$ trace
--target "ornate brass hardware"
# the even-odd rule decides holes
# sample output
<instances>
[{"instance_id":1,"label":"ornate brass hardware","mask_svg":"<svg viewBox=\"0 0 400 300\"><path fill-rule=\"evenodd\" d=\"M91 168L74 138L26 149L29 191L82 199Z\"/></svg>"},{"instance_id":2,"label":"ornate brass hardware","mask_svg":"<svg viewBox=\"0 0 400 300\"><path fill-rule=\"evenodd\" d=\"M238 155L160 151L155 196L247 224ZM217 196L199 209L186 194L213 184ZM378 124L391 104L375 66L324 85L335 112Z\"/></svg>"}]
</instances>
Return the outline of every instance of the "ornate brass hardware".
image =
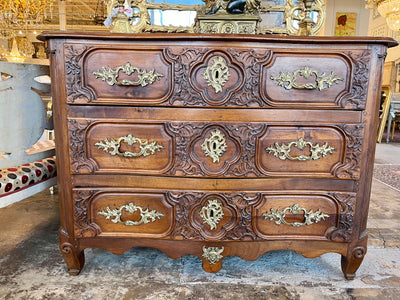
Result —
<instances>
[{"instance_id":1,"label":"ornate brass hardware","mask_svg":"<svg viewBox=\"0 0 400 300\"><path fill-rule=\"evenodd\" d=\"M224 85L229 79L230 74L229 69L227 66L224 58L220 56L218 56L214 59L212 67L208 66L206 70L203 74L203 78L207 81L208 86L212 86L215 90L216 93L221 92Z\"/></svg>"},{"instance_id":2,"label":"ornate brass hardware","mask_svg":"<svg viewBox=\"0 0 400 300\"><path fill-rule=\"evenodd\" d=\"M335 148L328 145L327 141L322 147L318 144L314 145L310 142L306 141L302 138L299 138L299 140L290 142L288 145L283 144L279 145L276 141L275 146L277 148L271 147L267 147L265 150L269 153L273 153L275 157L279 157L282 161L287 159L292 160L299 160L303 161L312 160L316 160L326 156L328 153L332 154ZM290 155L291 147L294 146L298 148L299 150L303 150L307 145L311 147L310 148L311 156L299 155L301 156L293 157ZM282 154L281 157L277 155Z\"/></svg>"},{"instance_id":3,"label":"ornate brass hardware","mask_svg":"<svg viewBox=\"0 0 400 300\"><path fill-rule=\"evenodd\" d=\"M209 225L211 230L215 229L220 220L224 217L224 213L222 209L222 204L216 199L212 200L208 200L208 204L207 206L203 206L200 212L199 213L200 215L203 219L204 223Z\"/></svg>"},{"instance_id":4,"label":"ornate brass hardware","mask_svg":"<svg viewBox=\"0 0 400 300\"><path fill-rule=\"evenodd\" d=\"M282 210L279 209L275 211L275 210L271 208L270 212L265 213L262 215L265 219L269 219L271 221L275 220L275 224L279 225L282 224L297 227L308 225L310 225L314 223L318 223L319 221L324 220L330 215L322 213L320 209L314 213L312 210L308 211L304 208L299 206L299 204L294 204L293 206L287 207ZM301 212L304 212L305 221L302 223L299 222L289 223L285 220L287 210L288 211L293 214L297 214Z\"/></svg>"},{"instance_id":5,"label":"ornate brass hardware","mask_svg":"<svg viewBox=\"0 0 400 300\"><path fill-rule=\"evenodd\" d=\"M280 72L279 76L276 77L272 76L270 78L276 81L279 86L283 86L285 89L289 90L293 88L296 89L303 89L312 90L317 89L321 91L330 87L334 84L338 84L338 81L342 81L343 79L339 77L333 72L327 76L325 72L320 74L315 70L310 69L309 67L304 67L306 68L297 70L292 73L289 72L287 73ZM306 83L302 85L298 85L296 82L298 75L308 80L311 76L315 76L315 83Z\"/></svg>"},{"instance_id":6,"label":"ornate brass hardware","mask_svg":"<svg viewBox=\"0 0 400 300\"><path fill-rule=\"evenodd\" d=\"M214 264L224 257L220 254L224 251L224 247L223 246L220 250L218 247L211 247L205 248L207 247L203 246L203 255L201 255L211 263L209 264Z\"/></svg>"},{"instance_id":7,"label":"ornate brass hardware","mask_svg":"<svg viewBox=\"0 0 400 300\"><path fill-rule=\"evenodd\" d=\"M101 78L102 81L106 81L111 86L115 84L121 86L140 86L144 87L148 85L153 83L161 77L165 76L157 73L156 74L154 68L150 71L146 71L145 69L139 69L138 67L134 67L128 62L123 66L119 66L113 69L111 68L102 67L101 69L92 73L97 78ZM120 81L117 80L119 75L119 70L129 76L136 72L137 72L138 80L136 81L132 81L124 79Z\"/></svg>"},{"instance_id":8,"label":"ornate brass hardware","mask_svg":"<svg viewBox=\"0 0 400 300\"><path fill-rule=\"evenodd\" d=\"M210 157L213 159L213 163L218 163L219 161L219 157L221 157L226 150L227 149L227 145L224 136L225 135L220 132L220 130L216 129L215 131L211 133L211 137L205 139L201 146L203 151L205 152L205 155Z\"/></svg>"},{"instance_id":9,"label":"ornate brass hardware","mask_svg":"<svg viewBox=\"0 0 400 300\"><path fill-rule=\"evenodd\" d=\"M151 154L155 154L155 151L159 151L165 147L159 145L156 140L149 144L149 140L144 140L134 137L130 134L126 136L121 137L116 140L112 139L109 141L106 137L104 140L97 143L94 145L97 147L112 155L117 155L125 157L130 157L147 156ZM130 152L129 151L123 152L118 151L120 146L121 146L121 142L126 142L130 146L136 143L140 143L139 144L140 151L136 153Z\"/></svg>"},{"instance_id":10,"label":"ornate brass hardware","mask_svg":"<svg viewBox=\"0 0 400 300\"><path fill-rule=\"evenodd\" d=\"M98 214L106 217L106 219L110 219L113 223L121 223L130 226L134 226L142 224L147 224L147 223L156 221L156 219L161 219L159 218L165 215L155 210L149 211L148 207L145 211L142 207L138 206L131 202L127 205L124 205L116 209L111 210L107 205L106 211L99 211ZM139 210L141 218L139 221L129 221L131 220L123 221L121 219L123 209L132 214ZM113 217L115 219L111 219Z\"/></svg>"}]
</instances>

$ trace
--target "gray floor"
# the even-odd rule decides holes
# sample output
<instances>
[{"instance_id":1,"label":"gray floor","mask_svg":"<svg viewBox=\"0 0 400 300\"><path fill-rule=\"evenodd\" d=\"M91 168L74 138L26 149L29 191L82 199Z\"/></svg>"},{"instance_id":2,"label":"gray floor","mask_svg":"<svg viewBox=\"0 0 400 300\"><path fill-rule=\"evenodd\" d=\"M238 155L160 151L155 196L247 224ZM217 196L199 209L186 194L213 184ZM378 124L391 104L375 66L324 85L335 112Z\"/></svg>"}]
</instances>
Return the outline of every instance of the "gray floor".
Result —
<instances>
[{"instance_id":1,"label":"gray floor","mask_svg":"<svg viewBox=\"0 0 400 300\"><path fill-rule=\"evenodd\" d=\"M276 251L265 254L255 261L251 262L235 257L226 257L223 262L223 269L214 275L202 271L200 258L189 256L174 260L157 250L145 248L136 248L118 256L101 249L86 249L86 263L81 275L72 278L68 275L58 247L57 231L59 226L58 203L57 195L51 196L47 191L5 208L0 209L0 299L322 299L400 299L400 190L380 180L378 174L373 181L368 228L370 234L368 252L360 268L354 281L345 281L340 269L340 255L329 253L313 259L308 259L289 251ZM377 144L375 165L376 171L388 164L397 173L400 169L400 144Z\"/></svg>"}]
</instances>

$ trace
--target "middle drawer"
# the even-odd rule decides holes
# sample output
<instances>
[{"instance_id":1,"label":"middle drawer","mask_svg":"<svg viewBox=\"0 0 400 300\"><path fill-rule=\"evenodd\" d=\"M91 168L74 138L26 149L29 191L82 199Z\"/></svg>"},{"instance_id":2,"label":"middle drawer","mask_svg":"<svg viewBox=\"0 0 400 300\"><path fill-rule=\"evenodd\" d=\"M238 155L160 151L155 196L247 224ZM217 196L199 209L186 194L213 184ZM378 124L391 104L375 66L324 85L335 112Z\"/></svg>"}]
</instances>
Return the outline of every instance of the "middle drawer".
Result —
<instances>
[{"instance_id":1,"label":"middle drawer","mask_svg":"<svg viewBox=\"0 0 400 300\"><path fill-rule=\"evenodd\" d=\"M71 174L133 174L196 177L231 178L278 177L276 176L353 179L360 179L359 165L363 135L363 125L358 123L325 123L269 121L260 122L170 121L151 120L153 121L110 120L98 118L69 118L68 122Z\"/></svg>"}]
</instances>

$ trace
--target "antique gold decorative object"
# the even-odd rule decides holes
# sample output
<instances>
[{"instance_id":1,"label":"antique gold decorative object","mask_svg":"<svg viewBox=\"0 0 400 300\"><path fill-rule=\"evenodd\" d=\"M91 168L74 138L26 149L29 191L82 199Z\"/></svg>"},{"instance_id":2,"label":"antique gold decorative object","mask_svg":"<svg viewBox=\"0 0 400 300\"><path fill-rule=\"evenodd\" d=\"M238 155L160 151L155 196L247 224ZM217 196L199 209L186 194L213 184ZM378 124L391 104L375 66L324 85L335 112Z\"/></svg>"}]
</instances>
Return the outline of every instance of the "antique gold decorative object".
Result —
<instances>
[{"instance_id":1,"label":"antique gold decorative object","mask_svg":"<svg viewBox=\"0 0 400 300\"><path fill-rule=\"evenodd\" d=\"M142 69L132 66L129 62L122 66L119 66L113 69L111 68L103 67L99 70L93 73L98 80L99 77L102 81L106 81L108 85L131 86L140 86L144 87L150 84L152 84L161 77L165 76L164 75L156 73L154 69L150 71L146 71L145 69ZM121 70L124 73L129 76L136 72L138 77L138 81L132 81L124 79L125 80L118 81L118 77Z\"/></svg>"},{"instance_id":2,"label":"antique gold decorative object","mask_svg":"<svg viewBox=\"0 0 400 300\"><path fill-rule=\"evenodd\" d=\"M201 211L199 213L202 218L204 222L202 222L209 225L211 230L215 229L221 219L223 218L224 214L222 207L222 204L216 199L212 199L214 200L208 200L208 204L207 205L202 207Z\"/></svg>"},{"instance_id":3,"label":"antique gold decorative object","mask_svg":"<svg viewBox=\"0 0 400 300\"><path fill-rule=\"evenodd\" d=\"M226 151L227 147L226 141L224 135L220 130L217 129L213 132L212 132L210 137L204 140L204 141L201 146L203 151L204 151L206 157L210 157L213 159L213 163L219 163L219 159L223 154Z\"/></svg>"},{"instance_id":4,"label":"antique gold decorative object","mask_svg":"<svg viewBox=\"0 0 400 300\"><path fill-rule=\"evenodd\" d=\"M124 13L123 0L112 0L108 2L108 15L117 7L119 12L113 18L113 22L110 28L112 32L132 33L147 32L188 32L211 33L259 34L305 35L315 35L321 30L326 18L325 5L325 0L287 0L284 5L262 6L260 0L235 1L223 0L204 0L205 5L189 5L162 3L154 3L143 0L128 1L129 5L134 11L133 16L128 19ZM196 11L197 15L194 26L163 26L151 24L150 13L151 10L170 11ZM281 13L283 16L283 26L269 27L260 28L262 16L268 16L269 13ZM315 23L312 17L313 13L317 15Z\"/></svg>"},{"instance_id":5,"label":"antique gold decorative object","mask_svg":"<svg viewBox=\"0 0 400 300\"><path fill-rule=\"evenodd\" d=\"M218 247L208 247L203 246L203 254L202 256L209 261L210 264L214 264L224 257L220 254L224 251L224 246L223 248L222 246L220 250Z\"/></svg>"},{"instance_id":6,"label":"antique gold decorative object","mask_svg":"<svg viewBox=\"0 0 400 300\"><path fill-rule=\"evenodd\" d=\"M275 148L271 146L264 149L269 153L273 153L274 157L278 157L282 160L287 160L285 159L294 160L304 161L311 160L317 160L324 157L328 154L332 154L335 149L334 147L329 146L327 142L322 146L318 144L314 145L314 144L301 138L300 137L297 141L293 141L286 145L285 144L279 145L277 141L275 144ZM306 146L310 147L311 156L300 155L295 157L290 156L291 147L293 146L297 147L299 150L303 150Z\"/></svg>"},{"instance_id":7,"label":"antique gold decorative object","mask_svg":"<svg viewBox=\"0 0 400 300\"><path fill-rule=\"evenodd\" d=\"M111 155L116 155L126 157L132 157L147 156L155 153L155 151L159 151L165 147L158 144L157 145L157 141L154 141L149 144L149 141L140 139L129 134L128 136L121 137L116 140L112 139L110 141L106 138L102 141L95 144L95 146ZM119 150L122 142L124 142L131 146L136 143L140 144L139 145L140 151L135 153L129 151L121 152Z\"/></svg>"},{"instance_id":8,"label":"antique gold decorative object","mask_svg":"<svg viewBox=\"0 0 400 300\"><path fill-rule=\"evenodd\" d=\"M149 211L149 208L145 209L139 206L137 206L132 202L127 205L124 205L116 209L112 210L107 206L105 211L99 211L98 214L106 217L106 219L110 219L113 223L120 223L129 226L136 226L141 224L145 224L156 221L156 219L159 219L165 215L155 210ZM121 218L122 214L125 209L129 214L133 214L138 211L140 213L141 219L138 221L130 221L132 220L122 221Z\"/></svg>"},{"instance_id":9,"label":"antique gold decorative object","mask_svg":"<svg viewBox=\"0 0 400 300\"><path fill-rule=\"evenodd\" d=\"M230 74L229 69L227 66L224 58L220 56L218 56L214 58L213 64L212 66L208 66L206 70L203 74L203 78L207 81L208 86L212 86L215 90L216 93L221 92L224 85L229 79Z\"/></svg>"},{"instance_id":10,"label":"antique gold decorative object","mask_svg":"<svg viewBox=\"0 0 400 300\"><path fill-rule=\"evenodd\" d=\"M325 219L329 217L329 215L324 213L319 209L318 211L314 212L311 210L307 211L307 209L299 206L299 204L295 204L291 206L286 207L281 210L279 209L275 210L271 207L270 212L265 213L262 215L265 219L269 219L271 221L275 220L275 224L279 225L283 224L296 227L311 225ZM290 223L285 220L286 215L287 211L293 214L298 214L302 212L304 214L305 222L298 222Z\"/></svg>"},{"instance_id":11,"label":"antique gold decorative object","mask_svg":"<svg viewBox=\"0 0 400 300\"><path fill-rule=\"evenodd\" d=\"M280 72L279 76L271 76L270 79L277 81L278 85L283 87L288 90L292 89L303 89L312 90L317 89L321 91L330 87L334 84L338 84L338 81L343 81L343 78L338 77L333 71L328 75L325 72L321 73L308 67L304 67L303 69L299 69L293 72L288 72L285 74L284 72ZM308 80L311 77L315 78L315 82L306 83L301 85L297 84L296 80L300 76Z\"/></svg>"}]
</instances>

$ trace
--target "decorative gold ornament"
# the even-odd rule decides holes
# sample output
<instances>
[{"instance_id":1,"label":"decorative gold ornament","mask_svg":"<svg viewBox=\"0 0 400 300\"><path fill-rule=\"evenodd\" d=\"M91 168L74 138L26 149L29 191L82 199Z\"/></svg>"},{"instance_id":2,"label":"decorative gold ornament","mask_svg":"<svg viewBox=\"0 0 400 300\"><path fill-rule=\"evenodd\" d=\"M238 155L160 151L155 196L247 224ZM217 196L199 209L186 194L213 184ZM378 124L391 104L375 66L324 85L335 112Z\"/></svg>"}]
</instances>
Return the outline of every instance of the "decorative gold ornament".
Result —
<instances>
[{"instance_id":1,"label":"decorative gold ornament","mask_svg":"<svg viewBox=\"0 0 400 300\"><path fill-rule=\"evenodd\" d=\"M218 56L214 58L213 64L212 66L208 66L204 73L203 72L203 77L206 81L208 85L208 86L212 86L215 90L216 93L221 92L224 85L229 79L230 74L229 69L227 66L224 58L220 56Z\"/></svg>"},{"instance_id":2,"label":"decorative gold ornament","mask_svg":"<svg viewBox=\"0 0 400 300\"><path fill-rule=\"evenodd\" d=\"M143 209L142 207L138 206L131 202L127 205L124 205L116 209L111 210L107 205L106 211L99 211L98 214L106 217L106 219L110 219L114 223L120 223L129 226L136 226L141 224L145 224L156 221L156 219L160 219L160 218L165 215L155 210L149 211L149 209ZM126 221L122 221L121 218L123 210L125 210L131 214L133 214L139 210L141 218L139 221L132 221L128 220Z\"/></svg>"},{"instance_id":3,"label":"decorative gold ornament","mask_svg":"<svg viewBox=\"0 0 400 300\"><path fill-rule=\"evenodd\" d=\"M199 213L200 215L203 219L204 223L209 225L211 230L215 229L221 219L223 218L224 214L222 207L222 204L216 199L212 200L208 200L208 202L207 206L203 206L200 212Z\"/></svg>"},{"instance_id":4,"label":"decorative gold ornament","mask_svg":"<svg viewBox=\"0 0 400 300\"><path fill-rule=\"evenodd\" d=\"M273 153L275 157L279 157L282 160L287 160L285 159L294 160L306 161L309 160L317 160L321 158L321 157L325 157L328 153L332 154L335 148L328 145L327 141L323 146L318 145L320 144L313 145L313 143L306 141L302 138L299 138L297 141L293 141L286 145L285 144L279 145L277 141L275 144L275 148L271 146L264 149L269 153ZM306 146L310 146L311 156L299 155L301 156L293 157L290 155L291 147L293 146L297 147L299 150L303 150ZM277 155L282 154L281 157Z\"/></svg>"},{"instance_id":5,"label":"decorative gold ornament","mask_svg":"<svg viewBox=\"0 0 400 300\"><path fill-rule=\"evenodd\" d=\"M329 217L329 215L322 212L320 209L314 213L312 210L308 211L304 208L299 206L299 204L294 204L293 206L287 207L282 210L278 209L275 211L272 207L270 211L262 215L265 219L269 219L271 221L275 220L275 224L279 225L282 224L297 227L309 225L316 223ZM290 223L285 221L286 213L288 211L293 214L297 214L303 211L305 220L303 223L299 222Z\"/></svg>"},{"instance_id":6,"label":"decorative gold ornament","mask_svg":"<svg viewBox=\"0 0 400 300\"><path fill-rule=\"evenodd\" d=\"M385 18L388 25L391 30L398 31L400 30L400 1L398 0L366 0L368 8L373 9L377 8L378 11L381 16Z\"/></svg>"},{"instance_id":7,"label":"decorative gold ornament","mask_svg":"<svg viewBox=\"0 0 400 300\"><path fill-rule=\"evenodd\" d=\"M304 67L304 69L300 69L293 72L289 72L285 74L284 72L280 72L279 76L276 77L272 76L270 78L276 81L279 86L283 86L285 89L289 90L293 88L296 89L303 89L312 90L317 89L321 91L330 87L334 84L338 84L338 81L343 81L343 79L339 77L333 72L327 76L325 72L320 74L315 70L313 70L308 67ZM315 82L306 83L302 85L299 85L295 82L298 76L308 79L313 75L315 79Z\"/></svg>"},{"instance_id":8,"label":"decorative gold ornament","mask_svg":"<svg viewBox=\"0 0 400 300\"><path fill-rule=\"evenodd\" d=\"M219 163L219 157L221 157L226 150L227 149L227 145L225 139L224 134L222 134L220 130L216 129L215 131L211 133L211 137L205 139L201 146L203 151L204 151L205 155L210 157L213 159L213 163Z\"/></svg>"},{"instance_id":9,"label":"decorative gold ornament","mask_svg":"<svg viewBox=\"0 0 400 300\"><path fill-rule=\"evenodd\" d=\"M159 151L165 147L159 145L156 140L149 144L149 140L144 140L134 137L130 133L128 136L121 137L116 140L112 139L110 141L106 138L102 141L95 144L95 146L111 155L117 155L125 157L132 157L147 156L155 153L155 151ZM140 143L139 144L140 151L135 153L127 151L125 152L120 152L119 149L121 145L121 142L126 142L130 146L136 143Z\"/></svg>"},{"instance_id":10,"label":"decorative gold ornament","mask_svg":"<svg viewBox=\"0 0 400 300\"><path fill-rule=\"evenodd\" d=\"M102 81L106 81L111 86L115 84L121 86L140 86L144 87L148 85L153 83L161 77L165 76L157 73L156 74L154 68L150 71L146 71L145 69L141 69L137 67L133 67L128 61L124 66L120 66L113 69L104 67L92 74L97 78L101 78ZM118 81L119 71L121 71L129 76L136 72L137 72L138 80L136 81L132 81L126 80Z\"/></svg>"},{"instance_id":11,"label":"decorative gold ornament","mask_svg":"<svg viewBox=\"0 0 400 300\"><path fill-rule=\"evenodd\" d=\"M124 12L123 6L124 0L109 0L107 8L109 16L116 7L119 13L113 18L113 23L110 28L113 32L133 33L146 32L189 32L210 33L269 34L298 35L316 35L322 28L326 18L325 5L325 0L287 0L284 5L271 5L261 6L261 0L247 0L244 6L236 10L235 5L228 7L230 1L226 0L204 0L205 5L189 5L147 2L147 0L142 0L128 1L129 5L134 11L133 16L129 17L123 16ZM197 13L195 24L192 26L163 26L152 24L149 11L155 10L163 12L168 11L196 11ZM260 28L260 14L270 14L279 13L283 15L283 22L275 27L266 27ZM311 11L318 15L316 23L311 18ZM301 26L295 26L296 22Z\"/></svg>"},{"instance_id":12,"label":"decorative gold ornament","mask_svg":"<svg viewBox=\"0 0 400 300\"><path fill-rule=\"evenodd\" d=\"M203 255L201 255L211 263L209 264L214 264L224 257L220 254L224 251L224 247L223 246L220 250L218 247L211 247L205 248L207 247L203 246Z\"/></svg>"}]
</instances>

